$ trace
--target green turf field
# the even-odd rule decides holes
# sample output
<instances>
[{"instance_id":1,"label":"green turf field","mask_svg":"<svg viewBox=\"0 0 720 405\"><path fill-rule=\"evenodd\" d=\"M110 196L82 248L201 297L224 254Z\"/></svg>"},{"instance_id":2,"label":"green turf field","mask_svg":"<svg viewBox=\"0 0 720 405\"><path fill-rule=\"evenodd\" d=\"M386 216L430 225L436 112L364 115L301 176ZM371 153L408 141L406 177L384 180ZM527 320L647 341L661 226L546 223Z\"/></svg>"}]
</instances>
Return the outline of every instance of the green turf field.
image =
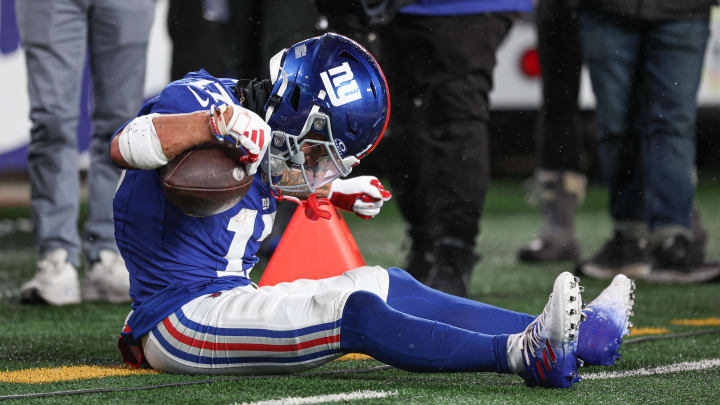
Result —
<instances>
[{"instance_id":1,"label":"green turf field","mask_svg":"<svg viewBox=\"0 0 720 405\"><path fill-rule=\"evenodd\" d=\"M310 397L339 394L347 399L361 391L371 391L370 398L351 400L347 403L720 403L720 333L635 343L621 348L622 359L612 368L586 367L580 370L586 378L567 391L525 387L519 377L489 373L445 374L415 374L386 368L367 370L382 364L371 360L336 361L305 375L264 378L238 378L147 374L34 384L0 382L0 398L7 395L61 391L131 387L193 381L197 384L146 390L13 400L7 402L56 403L245 403L295 397ZM83 304L58 308L17 303L17 288L34 272L34 253L31 247L31 234L22 230L29 214L26 207L0 208L0 373L31 368L87 365L118 366L120 361L115 345L121 324L128 310L127 305ZM504 180L492 184L486 207L478 249L484 258L475 268L471 294L472 298L515 310L535 313L542 310L555 277L560 271L571 270L572 264L534 266L519 264L514 255L518 246L532 236L541 222L537 212L525 205L520 181ZM666 329L668 334L720 329L720 284L688 286L655 285L639 282L633 322L637 330ZM403 224L395 205L391 202L379 218L364 222L351 216L345 216L367 263L387 266L401 266L404 255ZM591 254L610 235L610 225L606 211L606 195L602 188L593 186L581 211L577 226L584 254ZM706 225L711 233L709 254L720 259L720 179L706 174L701 178L698 197ZM585 300L589 301L605 286L604 282L583 279ZM676 372L656 368L683 362L693 367L703 363L707 369ZM647 375L611 378L610 371L632 371L642 369ZM705 320L694 326L671 323L682 319ZM326 402L335 397L319 397Z\"/></svg>"}]
</instances>

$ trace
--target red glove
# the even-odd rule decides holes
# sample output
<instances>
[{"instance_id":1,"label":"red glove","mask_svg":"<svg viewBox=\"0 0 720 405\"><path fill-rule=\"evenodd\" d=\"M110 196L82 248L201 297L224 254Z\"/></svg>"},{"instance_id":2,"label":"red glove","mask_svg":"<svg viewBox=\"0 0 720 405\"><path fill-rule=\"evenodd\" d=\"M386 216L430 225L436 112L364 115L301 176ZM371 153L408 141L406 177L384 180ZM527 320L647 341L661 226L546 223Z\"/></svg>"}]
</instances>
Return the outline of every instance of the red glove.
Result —
<instances>
[{"instance_id":1,"label":"red glove","mask_svg":"<svg viewBox=\"0 0 720 405\"><path fill-rule=\"evenodd\" d=\"M344 210L353 212L358 216L365 219L371 218L378 214L384 202L391 198L391 194L382 185L376 177L372 176L360 176L346 180L339 179L332 181L328 197L333 205Z\"/></svg>"}]
</instances>

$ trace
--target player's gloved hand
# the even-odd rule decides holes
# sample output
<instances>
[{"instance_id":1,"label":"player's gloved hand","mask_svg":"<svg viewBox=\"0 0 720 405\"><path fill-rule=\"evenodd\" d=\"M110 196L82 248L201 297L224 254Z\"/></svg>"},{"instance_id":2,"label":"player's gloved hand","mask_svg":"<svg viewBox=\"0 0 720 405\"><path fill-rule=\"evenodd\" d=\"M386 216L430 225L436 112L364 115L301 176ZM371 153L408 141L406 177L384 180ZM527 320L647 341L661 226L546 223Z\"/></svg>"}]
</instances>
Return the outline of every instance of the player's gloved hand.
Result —
<instances>
[{"instance_id":1,"label":"player's gloved hand","mask_svg":"<svg viewBox=\"0 0 720 405\"><path fill-rule=\"evenodd\" d=\"M376 177L372 176L360 176L346 180L337 179L332 182L328 196L332 204L339 208L353 212L358 216L365 219L371 218L378 214L384 202L391 198L391 194L382 185Z\"/></svg>"},{"instance_id":2,"label":"player's gloved hand","mask_svg":"<svg viewBox=\"0 0 720 405\"><path fill-rule=\"evenodd\" d=\"M267 150L271 134L271 129L259 115L239 105L232 105L232 115L229 120L225 122L225 112L229 106L223 105L217 108L213 105L210 110L211 120L211 127L219 141L232 143L235 147L240 147L245 150L245 155L239 159L245 164L245 168L248 175L254 175Z\"/></svg>"}]
</instances>

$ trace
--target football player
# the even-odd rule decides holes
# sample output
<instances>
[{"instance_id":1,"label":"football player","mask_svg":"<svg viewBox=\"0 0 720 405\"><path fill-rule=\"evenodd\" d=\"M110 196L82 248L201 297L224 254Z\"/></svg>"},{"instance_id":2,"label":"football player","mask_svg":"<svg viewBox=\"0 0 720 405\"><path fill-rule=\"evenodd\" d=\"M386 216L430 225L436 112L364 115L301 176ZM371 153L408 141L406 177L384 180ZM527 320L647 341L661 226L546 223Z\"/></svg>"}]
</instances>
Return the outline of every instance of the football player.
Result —
<instances>
[{"instance_id":1,"label":"football player","mask_svg":"<svg viewBox=\"0 0 720 405\"><path fill-rule=\"evenodd\" d=\"M583 311L578 279L564 272L555 281L549 302L539 317L511 311L429 289L398 268L361 267L329 279L296 281L257 288L247 276L257 261L257 248L272 226L277 199L289 198L305 206L309 217L324 217L323 201L371 219L391 196L375 177L365 176L342 180L378 144L386 128L389 114L389 96L383 72L370 54L351 39L335 34L327 34L295 44L270 59L271 78L242 86L235 80L216 78L201 70L169 84L159 96L147 102L136 118L119 130L110 143L113 163L126 168L114 198L115 229L118 246L130 271L132 306L118 344L126 362L138 367L144 360L153 368L172 373L243 374L292 373L321 365L347 352L363 353L401 369L421 372L486 371L520 374L530 386L569 387L577 380L578 361L609 365L615 360L633 303L633 282L621 275ZM226 211L206 217L190 217L165 199L156 170L188 148L214 142L229 144L243 149L246 172L255 174L253 186L238 204ZM582 316L590 319L579 327Z\"/></svg>"}]
</instances>

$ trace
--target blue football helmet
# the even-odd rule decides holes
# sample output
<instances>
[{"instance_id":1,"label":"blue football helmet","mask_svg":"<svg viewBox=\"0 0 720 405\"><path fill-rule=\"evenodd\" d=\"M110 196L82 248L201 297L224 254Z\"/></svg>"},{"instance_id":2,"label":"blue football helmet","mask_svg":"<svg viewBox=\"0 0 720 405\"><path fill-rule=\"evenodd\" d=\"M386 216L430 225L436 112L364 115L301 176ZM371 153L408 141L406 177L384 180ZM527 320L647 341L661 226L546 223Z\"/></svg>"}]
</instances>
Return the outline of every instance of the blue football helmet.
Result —
<instances>
[{"instance_id":1,"label":"blue football helmet","mask_svg":"<svg viewBox=\"0 0 720 405\"><path fill-rule=\"evenodd\" d=\"M287 192L311 192L337 178L347 176L355 165L376 147L388 124L390 105L388 87L383 72L373 57L361 46L349 38L333 33L328 33L298 43L276 54L270 61L271 78L274 87L265 107L265 119L273 131L265 167L272 188ZM283 186L276 184L286 170L292 170L300 180L297 184Z\"/></svg>"}]
</instances>

